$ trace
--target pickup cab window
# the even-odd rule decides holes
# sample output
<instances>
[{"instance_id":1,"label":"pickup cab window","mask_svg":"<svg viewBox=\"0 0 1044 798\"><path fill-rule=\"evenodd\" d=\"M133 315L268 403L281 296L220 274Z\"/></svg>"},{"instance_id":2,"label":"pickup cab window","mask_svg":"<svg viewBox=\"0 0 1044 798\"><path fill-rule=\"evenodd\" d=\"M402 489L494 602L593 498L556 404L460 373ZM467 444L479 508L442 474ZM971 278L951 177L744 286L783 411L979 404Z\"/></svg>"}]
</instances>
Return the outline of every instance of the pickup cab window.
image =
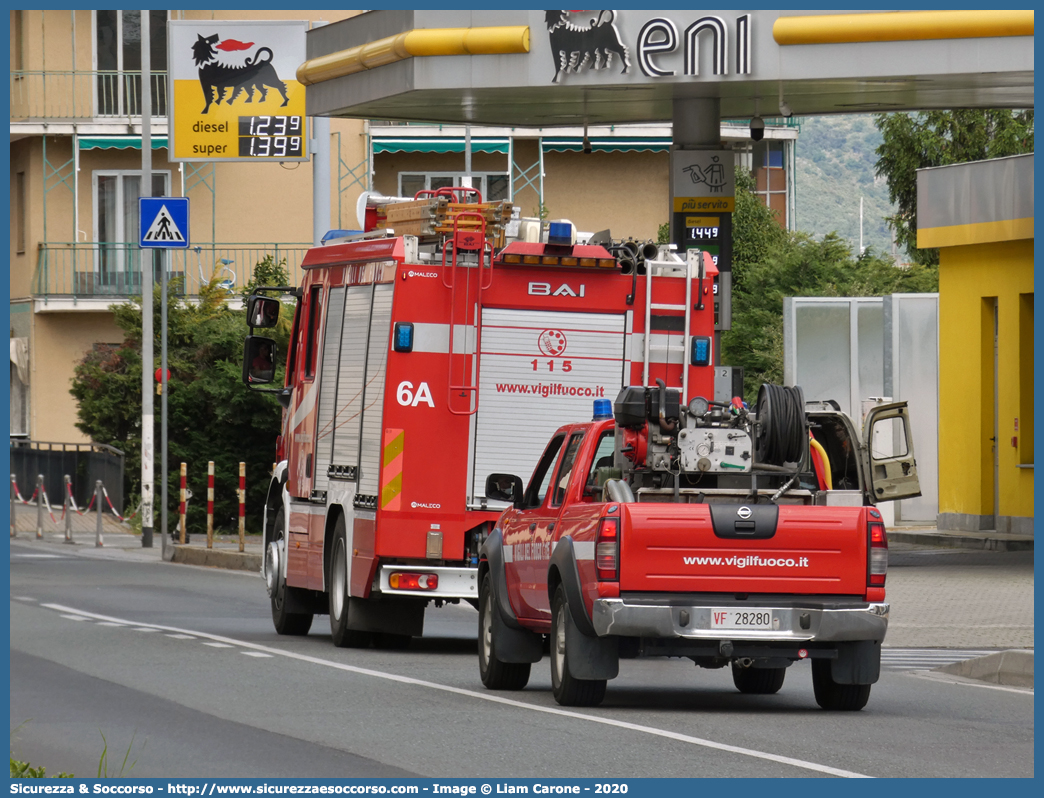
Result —
<instances>
[{"instance_id":1,"label":"pickup cab window","mask_svg":"<svg viewBox=\"0 0 1044 798\"><path fill-rule=\"evenodd\" d=\"M564 440L564 436L556 436L549 444L535 470L524 497L524 509L537 508L543 504L553 473L552 467Z\"/></svg>"},{"instance_id":2,"label":"pickup cab window","mask_svg":"<svg viewBox=\"0 0 1044 798\"><path fill-rule=\"evenodd\" d=\"M574 434L571 438L562 459L558 472L558 476L551 506L558 507L563 503L577 452L584 437L584 433L580 432Z\"/></svg>"},{"instance_id":3,"label":"pickup cab window","mask_svg":"<svg viewBox=\"0 0 1044 798\"><path fill-rule=\"evenodd\" d=\"M614 463L615 439L615 430L611 428L602 433L598 441L585 484L584 496L589 500L596 495L601 495L600 486L597 479L597 472L599 468L608 467L613 467Z\"/></svg>"}]
</instances>

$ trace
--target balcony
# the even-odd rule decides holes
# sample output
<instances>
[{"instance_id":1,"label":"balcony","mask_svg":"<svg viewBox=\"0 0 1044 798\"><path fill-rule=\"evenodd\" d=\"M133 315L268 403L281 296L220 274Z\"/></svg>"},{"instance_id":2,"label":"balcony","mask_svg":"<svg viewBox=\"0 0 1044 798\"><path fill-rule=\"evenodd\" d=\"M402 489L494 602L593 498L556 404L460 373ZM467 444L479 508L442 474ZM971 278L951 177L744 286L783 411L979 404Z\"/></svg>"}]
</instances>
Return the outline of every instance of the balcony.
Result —
<instances>
[{"instance_id":1,"label":"balcony","mask_svg":"<svg viewBox=\"0 0 1044 798\"><path fill-rule=\"evenodd\" d=\"M232 296L237 296L252 277L255 265L270 254L277 264L284 259L290 285L299 285L302 275L300 264L311 245L307 243L207 244L184 250L142 250L134 243L50 243L39 247L37 265L32 284L32 292L35 299L90 299L117 300L141 295L142 251L152 261L154 280L158 283L166 261L169 280L177 280L177 292L184 296L198 296L201 286L217 274L218 284Z\"/></svg>"},{"instance_id":2,"label":"balcony","mask_svg":"<svg viewBox=\"0 0 1044 798\"><path fill-rule=\"evenodd\" d=\"M10 92L11 123L29 123L47 120L112 120L128 122L132 119L141 120L141 72L91 71L64 72L60 71L17 71L11 73ZM152 101L152 114L156 117L166 117L168 108L166 72L153 72L151 76Z\"/></svg>"}]
</instances>

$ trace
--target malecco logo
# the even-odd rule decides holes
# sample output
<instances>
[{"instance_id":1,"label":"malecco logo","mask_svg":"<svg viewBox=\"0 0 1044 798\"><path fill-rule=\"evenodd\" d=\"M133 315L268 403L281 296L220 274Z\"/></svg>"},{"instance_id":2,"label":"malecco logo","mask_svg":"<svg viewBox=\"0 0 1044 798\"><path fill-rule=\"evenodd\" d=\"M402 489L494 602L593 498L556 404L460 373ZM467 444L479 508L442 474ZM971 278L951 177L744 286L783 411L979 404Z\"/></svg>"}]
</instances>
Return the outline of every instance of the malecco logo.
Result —
<instances>
[{"instance_id":1,"label":"malecco logo","mask_svg":"<svg viewBox=\"0 0 1044 798\"><path fill-rule=\"evenodd\" d=\"M580 284L578 293L567 284L563 284L553 291L551 283L537 282L530 282L528 285L528 294L538 296L567 296L577 298L583 298L585 295L585 284Z\"/></svg>"},{"instance_id":2,"label":"malecco logo","mask_svg":"<svg viewBox=\"0 0 1044 798\"><path fill-rule=\"evenodd\" d=\"M409 271L408 274L409 277L436 278L438 277L438 274L434 272L421 272Z\"/></svg>"},{"instance_id":3,"label":"malecco logo","mask_svg":"<svg viewBox=\"0 0 1044 798\"><path fill-rule=\"evenodd\" d=\"M411 507L414 509L420 508L421 509L441 509L441 504L435 503L425 503L411 502Z\"/></svg>"}]
</instances>

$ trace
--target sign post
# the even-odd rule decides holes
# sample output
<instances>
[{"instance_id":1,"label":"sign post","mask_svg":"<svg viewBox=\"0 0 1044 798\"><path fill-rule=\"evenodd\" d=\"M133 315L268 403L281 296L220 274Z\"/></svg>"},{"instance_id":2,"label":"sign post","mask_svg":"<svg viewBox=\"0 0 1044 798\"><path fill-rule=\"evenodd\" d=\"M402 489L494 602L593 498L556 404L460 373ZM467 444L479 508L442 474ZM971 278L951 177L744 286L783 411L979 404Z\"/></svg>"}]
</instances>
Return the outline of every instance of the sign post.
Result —
<instances>
[{"instance_id":1,"label":"sign post","mask_svg":"<svg viewBox=\"0 0 1044 798\"><path fill-rule=\"evenodd\" d=\"M140 227L139 244L143 257L151 249L189 248L189 198L165 197L140 197L139 202L139 213ZM165 556L167 543L167 417L168 397L167 384L169 376L167 357L167 314L168 268L165 258L161 273L161 365L157 376L161 378L161 546ZM145 391L148 395L150 432L152 421L152 392ZM147 307L151 317L152 303L143 296L143 314ZM151 547L152 522L150 523L147 547ZM152 456L149 452L149 469L152 470ZM144 521L143 517L143 546L147 546L144 537ZM143 394L143 406L147 398ZM148 267L151 272L151 261ZM150 357L149 366L153 363ZM149 339L151 345L151 331Z\"/></svg>"},{"instance_id":2,"label":"sign post","mask_svg":"<svg viewBox=\"0 0 1044 798\"><path fill-rule=\"evenodd\" d=\"M673 205L671 219L671 242L676 244L680 253L695 248L708 252L719 270L718 280L714 288L715 316L715 328L718 332L731 329L731 285L732 217L735 207L735 178L734 153L726 150L673 150L671 154L671 193ZM715 363L720 362L720 336L716 335Z\"/></svg>"}]
</instances>

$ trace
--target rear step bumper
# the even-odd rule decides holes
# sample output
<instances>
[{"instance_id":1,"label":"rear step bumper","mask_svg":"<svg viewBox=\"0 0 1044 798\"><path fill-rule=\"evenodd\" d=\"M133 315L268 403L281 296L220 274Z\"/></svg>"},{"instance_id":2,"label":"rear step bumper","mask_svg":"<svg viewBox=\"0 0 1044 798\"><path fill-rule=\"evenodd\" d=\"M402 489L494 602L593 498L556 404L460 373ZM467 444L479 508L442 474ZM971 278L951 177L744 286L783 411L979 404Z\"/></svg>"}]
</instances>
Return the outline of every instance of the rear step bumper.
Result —
<instances>
[{"instance_id":1,"label":"rear step bumper","mask_svg":"<svg viewBox=\"0 0 1044 798\"><path fill-rule=\"evenodd\" d=\"M779 603L763 604L744 602L743 609L756 613L771 613L771 629L720 628L711 626L715 607L692 605L628 603L626 599L602 598L594 601L592 622L598 636L609 636L718 640L827 642L867 640L882 641L886 634L890 605L886 603L860 603L851 607L830 608L804 607L797 603L787 606ZM724 609L738 609L733 605Z\"/></svg>"}]
</instances>

